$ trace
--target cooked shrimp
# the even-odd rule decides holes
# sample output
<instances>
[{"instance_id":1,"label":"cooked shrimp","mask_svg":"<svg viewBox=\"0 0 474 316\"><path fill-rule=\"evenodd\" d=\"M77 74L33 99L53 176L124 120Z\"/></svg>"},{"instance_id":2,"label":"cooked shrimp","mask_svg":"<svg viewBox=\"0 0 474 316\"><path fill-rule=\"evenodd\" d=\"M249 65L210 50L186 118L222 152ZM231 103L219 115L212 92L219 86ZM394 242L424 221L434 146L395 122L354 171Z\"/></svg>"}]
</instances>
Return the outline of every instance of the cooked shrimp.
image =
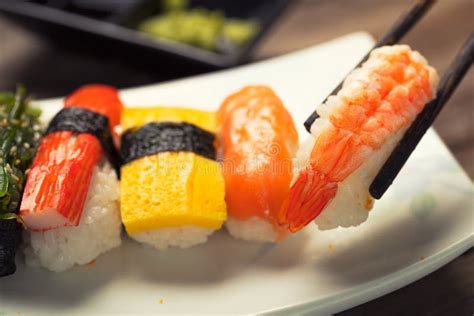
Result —
<instances>
[{"instance_id":1,"label":"cooked shrimp","mask_svg":"<svg viewBox=\"0 0 474 316\"><path fill-rule=\"evenodd\" d=\"M374 176L407 128L428 101L432 99L437 81L436 71L430 67L422 56L405 45L382 47L374 50L367 61L347 77L341 90L318 108L319 117L311 127L312 138L308 144L311 150L303 146L297 160L300 170L296 174L289 193L279 213L279 223L292 232L296 232L320 215L322 219L317 221L320 228L331 228L339 226L354 226L365 220L373 203L367 189Z\"/></svg>"}]
</instances>

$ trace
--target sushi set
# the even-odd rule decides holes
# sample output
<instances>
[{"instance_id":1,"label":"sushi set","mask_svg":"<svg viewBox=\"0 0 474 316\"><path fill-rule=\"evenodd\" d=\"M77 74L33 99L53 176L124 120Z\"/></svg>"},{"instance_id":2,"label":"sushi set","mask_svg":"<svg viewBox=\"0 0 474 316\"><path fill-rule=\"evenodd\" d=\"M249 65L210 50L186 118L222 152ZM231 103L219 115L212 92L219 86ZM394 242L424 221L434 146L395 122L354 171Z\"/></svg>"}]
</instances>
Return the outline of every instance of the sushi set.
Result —
<instances>
[{"instance_id":1,"label":"sushi set","mask_svg":"<svg viewBox=\"0 0 474 316\"><path fill-rule=\"evenodd\" d=\"M18 214L18 223L26 226L26 261L60 273L76 264L88 264L102 253L121 245L121 220L128 235L135 240L161 250L174 246L185 248L205 242L214 231L220 229L228 217L226 226L232 236L246 240L275 242L295 233L313 221L322 229L357 226L367 219L374 202L368 190L371 181L417 115L434 96L438 79L436 72L419 53L404 45L376 48L365 63L348 75L341 90L318 107L318 117L310 128L311 136L300 149L293 165L293 159L298 149L298 134L291 116L271 87L257 85L247 86L227 97L215 113L192 109L163 107L123 109L118 93L113 87L98 84L81 87L64 99L64 107L54 116L39 143L36 156L28 170ZM13 251L11 256L2 256L2 261L9 261L2 268L6 275L14 272ZM14 125L13 120L20 120L20 125L35 124L28 116L23 123L13 112L8 124ZM120 138L120 159L113 139L119 127L122 131ZM87 255L81 251L81 245L87 245Z\"/></svg>"},{"instance_id":2,"label":"sushi set","mask_svg":"<svg viewBox=\"0 0 474 316\"><path fill-rule=\"evenodd\" d=\"M21 85L16 93L0 93L2 133L1 137L0 206L0 306L8 312L29 312L42 305L40 313L131 312L202 312L209 313L310 312L331 313L386 293L434 270L474 245L469 221L472 184L429 127L473 62L474 40L472 34L442 78L419 52L397 42L431 5L431 0L414 6L375 46L369 35L357 33L311 49L240 68L159 85L122 91L100 83L81 86L63 99L39 102L30 100ZM20 296L26 291L33 293L34 301L24 302ZM326 99L322 97L343 77L343 81ZM323 100L310 117L304 120L317 101ZM35 292L42 287L49 289L45 296ZM25 283L33 278L34 284L25 290ZM124 304L130 295L135 297L131 304ZM190 294L196 285L201 294ZM71 293L62 290L75 284ZM257 295L263 290L272 295ZM214 300L213 305L199 300Z\"/></svg>"},{"instance_id":3,"label":"sushi set","mask_svg":"<svg viewBox=\"0 0 474 316\"><path fill-rule=\"evenodd\" d=\"M253 313L273 310L334 312L375 297L425 275L472 246L472 232L468 222L472 184L433 132L428 132L385 197L374 203L368 193L370 181L425 103L434 97L437 74L420 54L403 45L374 49L368 61L347 77L341 91L317 108L319 116L308 134L302 122L314 106L314 100L321 100L373 45L370 35L357 33L311 49L240 68L159 85L121 91L102 85L88 85L77 89L64 99L36 102L8 95L12 108L23 107L20 126L28 129L22 148L37 152L16 168L24 174L23 200L14 199L20 211L3 223L15 223L16 245L7 249L18 249L17 257L2 252L2 271L11 271L16 261L17 273L0 279L0 311L8 312L41 313L134 312L193 312L197 308L204 313ZM366 104L375 108L347 111L347 104ZM366 130L352 130L354 120L365 121ZM310 82L321 89L301 86L297 82ZM450 212L449 229L440 227ZM377 99L381 94L394 99L389 102ZM352 144L343 150L336 144L344 142ZM256 294L264 290L272 294L264 297ZM382 121L389 114L398 119ZM406 244L415 245L406 253ZM7 236L2 225L2 241ZM334 159L335 155L354 158ZM327 60L338 60L329 67ZM335 142L332 150L323 149ZM120 165L113 159L121 156ZM383 121L383 127L372 125ZM277 76L285 72L285 80Z\"/></svg>"}]
</instances>

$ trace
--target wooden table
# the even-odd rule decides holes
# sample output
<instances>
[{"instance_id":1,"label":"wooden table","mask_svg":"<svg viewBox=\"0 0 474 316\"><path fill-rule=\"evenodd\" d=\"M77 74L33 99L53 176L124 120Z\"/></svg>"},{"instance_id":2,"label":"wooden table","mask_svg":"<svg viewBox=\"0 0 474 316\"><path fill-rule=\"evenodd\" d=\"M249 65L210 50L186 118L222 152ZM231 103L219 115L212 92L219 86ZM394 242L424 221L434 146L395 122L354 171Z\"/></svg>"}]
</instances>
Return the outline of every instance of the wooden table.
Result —
<instances>
[{"instance_id":1,"label":"wooden table","mask_svg":"<svg viewBox=\"0 0 474 316\"><path fill-rule=\"evenodd\" d=\"M89 82L106 82L123 87L155 82L167 78L144 67L128 64L112 57L98 58L59 48L0 17L0 89L13 89L16 82L24 82L37 97L45 97L63 95L80 85ZM366 30L378 38L410 4L410 0L295 0L255 52L253 59L258 60L301 49L358 30ZM342 313L340 315L367 315L372 314L395 315L472 315L474 311L474 252L471 250L434 273L410 285L390 294ZM440 0L414 30L403 41L421 52L442 74L457 51L474 28L474 0ZM447 107L438 118L435 124L436 129L472 179L474 175L474 135L473 131L474 71L471 70L452 97Z\"/></svg>"}]
</instances>

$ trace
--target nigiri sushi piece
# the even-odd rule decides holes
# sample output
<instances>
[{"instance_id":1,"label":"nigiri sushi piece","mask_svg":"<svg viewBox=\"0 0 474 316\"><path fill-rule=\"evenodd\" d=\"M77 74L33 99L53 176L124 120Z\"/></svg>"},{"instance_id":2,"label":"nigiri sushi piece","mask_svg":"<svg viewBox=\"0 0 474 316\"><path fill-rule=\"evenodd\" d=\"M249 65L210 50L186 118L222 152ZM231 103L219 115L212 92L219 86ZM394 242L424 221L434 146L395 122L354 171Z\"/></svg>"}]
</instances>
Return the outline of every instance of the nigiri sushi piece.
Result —
<instances>
[{"instance_id":1,"label":"nigiri sushi piece","mask_svg":"<svg viewBox=\"0 0 474 316\"><path fill-rule=\"evenodd\" d=\"M274 242L286 238L287 232L278 226L278 213L284 200L287 195L292 177L292 158L297 150L298 142L298 136L292 119L279 97L269 88L265 86L248 86L226 98L223 102L218 112L219 140L219 153L222 160L225 183L228 214L226 227L232 236L249 241L265 241Z\"/></svg>"},{"instance_id":2,"label":"nigiri sushi piece","mask_svg":"<svg viewBox=\"0 0 474 316\"><path fill-rule=\"evenodd\" d=\"M121 225L119 207L119 183L115 172L106 158L100 139L90 133L60 130L46 134L42 139L28 176L20 209L20 214L28 228L25 238L27 245L25 252L27 264L40 265L50 270L58 272L65 270L76 264L81 265L92 261L101 254L121 244ZM115 89L111 87L100 85L83 86L65 99L64 109L71 108L85 110L80 117L72 112L71 122L96 118L102 119L103 128L111 131L119 122L122 109L122 104Z\"/></svg>"},{"instance_id":3,"label":"nigiri sushi piece","mask_svg":"<svg viewBox=\"0 0 474 316\"><path fill-rule=\"evenodd\" d=\"M356 226L365 221L373 205L373 200L368 190L371 182L405 132L417 115L434 96L438 79L437 73L418 52L411 50L407 45L383 46L372 51L369 58L361 67L356 69L345 79L342 89L317 108L318 117L311 127L311 136L299 150L295 164L297 170L288 195L279 214L279 223L290 231L295 232L314 220L319 229Z\"/></svg>"},{"instance_id":4,"label":"nigiri sushi piece","mask_svg":"<svg viewBox=\"0 0 474 316\"><path fill-rule=\"evenodd\" d=\"M0 92L0 208L0 278L14 273L16 269L15 256L20 243L22 230L18 215L22 192L26 181L26 173L32 162L42 131L39 121L40 111L32 107L26 96L25 89L20 86L16 93Z\"/></svg>"},{"instance_id":5,"label":"nigiri sushi piece","mask_svg":"<svg viewBox=\"0 0 474 316\"><path fill-rule=\"evenodd\" d=\"M131 238L160 250L164 250L171 246L186 248L205 242L212 233L221 228L226 218L226 212L224 182L219 164L215 159L214 136L216 120L215 113L190 109L160 107L156 108L141 108L125 109L122 121L122 127L125 132L122 138L121 148L123 163L121 170L121 211L123 223L128 234Z\"/></svg>"}]
</instances>

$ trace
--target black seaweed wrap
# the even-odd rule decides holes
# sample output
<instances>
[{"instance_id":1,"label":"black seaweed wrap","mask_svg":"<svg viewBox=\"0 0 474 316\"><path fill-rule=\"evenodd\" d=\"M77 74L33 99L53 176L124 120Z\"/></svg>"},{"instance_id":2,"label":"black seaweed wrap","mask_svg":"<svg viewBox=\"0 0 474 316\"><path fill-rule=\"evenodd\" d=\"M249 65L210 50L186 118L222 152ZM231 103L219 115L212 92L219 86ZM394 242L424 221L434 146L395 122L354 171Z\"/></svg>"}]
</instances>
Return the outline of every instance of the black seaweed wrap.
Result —
<instances>
[{"instance_id":1,"label":"black seaweed wrap","mask_svg":"<svg viewBox=\"0 0 474 316\"><path fill-rule=\"evenodd\" d=\"M215 160L214 138L213 134L189 123L183 123L163 122L161 123L149 123L136 130L127 131L122 138L121 153L122 161L124 164L140 158L144 156L151 155L162 152L191 152L209 159Z\"/></svg>"},{"instance_id":2,"label":"black seaweed wrap","mask_svg":"<svg viewBox=\"0 0 474 316\"><path fill-rule=\"evenodd\" d=\"M77 107L68 107L59 111L51 121L46 131L45 135L56 132L63 131L69 131L79 133L87 133L96 137L99 141L109 161L119 176L120 164L120 156L114 145L109 126L109 121L107 117L98 113L85 109Z\"/></svg>"},{"instance_id":3,"label":"black seaweed wrap","mask_svg":"<svg viewBox=\"0 0 474 316\"><path fill-rule=\"evenodd\" d=\"M21 240L21 225L17 221L13 220L0 220L0 276L6 276L14 273L16 269L15 260L16 249L18 248Z\"/></svg>"}]
</instances>

